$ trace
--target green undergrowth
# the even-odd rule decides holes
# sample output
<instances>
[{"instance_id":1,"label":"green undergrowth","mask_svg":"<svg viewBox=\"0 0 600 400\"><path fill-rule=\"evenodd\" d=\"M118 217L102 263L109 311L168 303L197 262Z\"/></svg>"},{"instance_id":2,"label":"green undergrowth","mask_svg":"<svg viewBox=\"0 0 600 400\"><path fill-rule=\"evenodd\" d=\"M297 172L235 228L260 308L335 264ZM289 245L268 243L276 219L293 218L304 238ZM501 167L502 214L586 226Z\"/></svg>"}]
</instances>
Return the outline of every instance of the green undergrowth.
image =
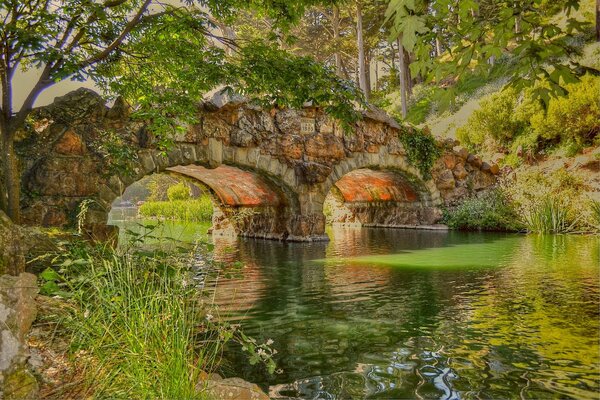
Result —
<instances>
[{"instance_id":1,"label":"green undergrowth","mask_svg":"<svg viewBox=\"0 0 600 400\"><path fill-rule=\"evenodd\" d=\"M522 231L537 233L587 233L600 232L600 203L588 197L588 188L578 176L563 169L559 169L553 172L546 172L538 170L520 171L503 180L498 187L467 199L458 205L444 210L443 221L453 229L473 230Z\"/></svg>"},{"instance_id":2,"label":"green undergrowth","mask_svg":"<svg viewBox=\"0 0 600 400\"><path fill-rule=\"evenodd\" d=\"M457 206L449 209L445 209L443 213L443 222L453 229L466 230L508 231L519 231L524 229L524 225L519 220L517 210L515 206L501 189L493 189L478 196L474 196L465 200Z\"/></svg>"},{"instance_id":3,"label":"green undergrowth","mask_svg":"<svg viewBox=\"0 0 600 400\"><path fill-rule=\"evenodd\" d=\"M141 217L149 218L173 220L187 222L211 222L213 211L213 205L211 199L207 194L195 199L160 201L148 201L141 205L138 211Z\"/></svg>"},{"instance_id":4,"label":"green undergrowth","mask_svg":"<svg viewBox=\"0 0 600 400\"><path fill-rule=\"evenodd\" d=\"M191 266L194 254L187 250L165 252L142 250L136 245L144 238L138 236L131 239L130 246L118 250L72 241L60 243L58 251L45 257L50 266L40 274L42 295L54 296L64 302L63 312L41 317L56 324L55 334L70 342L69 357L81 377L77 394L86 398L145 399L206 399L204 381L206 374L218 369L222 348L229 340L239 342L248 349L249 363L263 362L271 374L276 369L272 357L273 353L268 346L244 335L237 327L219 319L216 307L195 283Z\"/></svg>"},{"instance_id":5,"label":"green undergrowth","mask_svg":"<svg viewBox=\"0 0 600 400\"><path fill-rule=\"evenodd\" d=\"M568 157L576 155L585 147L600 144L600 77L585 75L580 82L565 85L569 95L550 99L546 109L534 96L532 90L520 92L511 87L488 96L481 101L479 110L475 110L465 125L457 130L457 138L472 151L489 154L498 152L508 154L503 163L516 167L522 160L532 159L538 156L553 153L564 155Z\"/></svg>"}]
</instances>

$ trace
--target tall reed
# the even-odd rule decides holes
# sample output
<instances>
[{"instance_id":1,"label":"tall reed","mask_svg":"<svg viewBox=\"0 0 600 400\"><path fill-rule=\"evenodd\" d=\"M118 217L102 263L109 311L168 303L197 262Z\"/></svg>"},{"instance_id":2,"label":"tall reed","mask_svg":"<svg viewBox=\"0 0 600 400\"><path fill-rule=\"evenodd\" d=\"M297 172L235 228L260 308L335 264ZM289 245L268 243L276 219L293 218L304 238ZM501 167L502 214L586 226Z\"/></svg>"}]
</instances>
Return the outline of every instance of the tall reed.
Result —
<instances>
[{"instance_id":1,"label":"tall reed","mask_svg":"<svg viewBox=\"0 0 600 400\"><path fill-rule=\"evenodd\" d=\"M114 254L104 259L90 261L88 279L83 279L74 292L79 309L67 323L74 333L73 345L80 361L85 360L84 366L87 370L83 375L94 379L88 382L90 395L97 398L194 399L203 397L196 387L203 372L210 369L219 350L218 342L202 340L203 346L197 346L198 341L196 336L203 319L202 312L198 305L198 294L195 288L187 284L187 278L181 269L172 267L154 258Z\"/></svg>"},{"instance_id":2,"label":"tall reed","mask_svg":"<svg viewBox=\"0 0 600 400\"><path fill-rule=\"evenodd\" d=\"M523 222L528 231L538 233L567 233L575 231L577 220L571 217L569 208L561 201L556 197L547 197L538 203L531 206L523 212Z\"/></svg>"}]
</instances>

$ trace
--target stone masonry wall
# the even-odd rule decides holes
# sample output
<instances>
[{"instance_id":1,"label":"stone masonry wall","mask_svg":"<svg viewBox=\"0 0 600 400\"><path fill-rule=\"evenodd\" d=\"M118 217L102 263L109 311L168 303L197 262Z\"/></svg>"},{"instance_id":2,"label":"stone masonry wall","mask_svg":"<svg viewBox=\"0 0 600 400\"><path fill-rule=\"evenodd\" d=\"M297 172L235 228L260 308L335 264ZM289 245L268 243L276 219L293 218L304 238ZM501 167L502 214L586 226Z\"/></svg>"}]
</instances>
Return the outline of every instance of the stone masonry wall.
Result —
<instances>
[{"instance_id":1,"label":"stone masonry wall","mask_svg":"<svg viewBox=\"0 0 600 400\"><path fill-rule=\"evenodd\" d=\"M23 220L30 225L63 226L75 223L79 205L85 200L93 200L85 219L88 229L100 238L107 233L106 220L112 201L121 194L128 185L148 174L179 165L199 164L212 168L222 164L228 164L266 177L284 192L289 209L285 228L288 239L307 240L323 238L325 221L322 210L325 197L334 184L347 173L359 168L396 169L413 178L423 188L420 199L424 207L438 207L444 204L458 201L472 192L494 185L497 168L486 163L453 144L444 143L444 155L434 166L432 179L424 181L417 169L407 162L405 150L397 137L402 130L410 133L411 127L403 128L380 111L367 112L351 133L345 131L318 108L308 107L300 110L282 109L260 109L242 101L223 100L220 96L207 101L201 106L199 123L177 138L174 145L165 154L157 149L152 136L141 122L130 120L127 108L120 100L110 109L101 97L84 88L59 98L52 105L33 111L33 125L20 135L17 145L23 173ZM267 236L268 232L256 232L257 236ZM265 229L265 223L255 225Z\"/></svg>"}]
</instances>

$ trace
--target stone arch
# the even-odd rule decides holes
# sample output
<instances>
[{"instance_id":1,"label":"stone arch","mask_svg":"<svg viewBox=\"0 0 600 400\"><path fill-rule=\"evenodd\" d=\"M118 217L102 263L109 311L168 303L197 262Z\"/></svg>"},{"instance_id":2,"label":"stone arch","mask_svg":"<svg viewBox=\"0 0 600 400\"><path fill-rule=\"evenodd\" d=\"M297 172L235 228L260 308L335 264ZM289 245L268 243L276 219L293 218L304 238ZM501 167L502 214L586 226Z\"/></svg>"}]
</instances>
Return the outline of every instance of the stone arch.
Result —
<instances>
[{"instance_id":1,"label":"stone arch","mask_svg":"<svg viewBox=\"0 0 600 400\"><path fill-rule=\"evenodd\" d=\"M165 153L152 149L143 149L138 152L138 159L130 166L133 173L114 176L98 186L98 192L94 199L98 206L91 209L87 216L87 225L91 231L105 235L105 228L112 202L132 183L152 173L168 172L194 178L210 187L218 195L213 197L221 201L221 220L212 220L221 226L220 232L225 232L226 220L237 218L235 225L236 234L243 236L283 240L294 234L293 216L300 211L299 199L293 188L296 182L294 171L271 156L261 154L259 148L243 148L227 146L216 140L210 138L208 146L183 143L179 143ZM235 168L239 175L237 182L251 177L268 191L276 194L277 199L276 204L267 201L263 204L246 204L240 201L229 203L223 198L223 190L220 194L215 182L206 182L211 170L216 171L220 168ZM195 168L202 168L205 177L194 177L192 173L186 174L186 170ZM231 173L230 178L235 179Z\"/></svg>"},{"instance_id":2,"label":"stone arch","mask_svg":"<svg viewBox=\"0 0 600 400\"><path fill-rule=\"evenodd\" d=\"M440 207L442 203L440 193L432 179L425 180L417 169L408 163L404 154L390 154L384 146L378 153L356 153L351 157L345 159L334 166L331 173L324 182L320 184L317 190L305 196L302 200L308 203L313 212L323 211L325 200L329 193L337 189L336 184L346 177L358 171L372 171L375 176L377 171L388 172L407 184L416 194L412 207L417 216L416 220L404 221L392 218L378 218L376 207L389 207L389 204L383 204L379 202L359 202L355 205L353 213L361 212L371 217L363 219L358 225L371 226L408 227L430 226L437 222L440 216ZM386 215L394 216L392 209L383 210ZM395 204L397 213L402 204Z\"/></svg>"}]
</instances>

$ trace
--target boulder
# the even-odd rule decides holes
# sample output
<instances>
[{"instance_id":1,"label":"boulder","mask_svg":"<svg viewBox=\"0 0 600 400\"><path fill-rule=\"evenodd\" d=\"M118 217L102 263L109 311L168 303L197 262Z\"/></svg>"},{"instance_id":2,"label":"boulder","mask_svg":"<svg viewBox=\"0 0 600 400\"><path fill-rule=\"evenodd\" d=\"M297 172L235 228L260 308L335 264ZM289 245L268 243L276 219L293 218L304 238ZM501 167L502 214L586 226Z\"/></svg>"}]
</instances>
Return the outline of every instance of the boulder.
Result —
<instances>
[{"instance_id":1,"label":"boulder","mask_svg":"<svg viewBox=\"0 0 600 400\"><path fill-rule=\"evenodd\" d=\"M465 160L468 158L469 154L468 150L465 148L460 146L457 146L453 147L453 152L460 157Z\"/></svg>"},{"instance_id":2,"label":"boulder","mask_svg":"<svg viewBox=\"0 0 600 400\"><path fill-rule=\"evenodd\" d=\"M463 164L457 164L452 171L455 178L459 180L462 180L466 178L468 174L468 173Z\"/></svg>"},{"instance_id":3,"label":"boulder","mask_svg":"<svg viewBox=\"0 0 600 400\"><path fill-rule=\"evenodd\" d=\"M13 224L7 216L0 210L0 274L8 274L15 275L23 271L25 267L25 252L22 246L21 237L21 229Z\"/></svg>"},{"instance_id":4,"label":"boulder","mask_svg":"<svg viewBox=\"0 0 600 400\"><path fill-rule=\"evenodd\" d=\"M211 398L226 400L226 399L245 400L268 400L269 396L262 391L258 385L248 382L240 378L231 378L223 379L217 374L210 374L205 381L201 382L198 386L198 390L207 394Z\"/></svg>"},{"instance_id":5,"label":"boulder","mask_svg":"<svg viewBox=\"0 0 600 400\"><path fill-rule=\"evenodd\" d=\"M454 177L452 171L446 169L436 176L434 176L435 183L438 189L441 190L453 189L455 186L455 182Z\"/></svg>"},{"instance_id":6,"label":"boulder","mask_svg":"<svg viewBox=\"0 0 600 400\"><path fill-rule=\"evenodd\" d=\"M36 316L37 310L35 299L38 292L37 279L34 275L27 273L22 273L18 276L0 275L0 398L11 399L38 399L38 384L35 378L28 369L27 364L29 352L26 342L26 336Z\"/></svg>"}]
</instances>

